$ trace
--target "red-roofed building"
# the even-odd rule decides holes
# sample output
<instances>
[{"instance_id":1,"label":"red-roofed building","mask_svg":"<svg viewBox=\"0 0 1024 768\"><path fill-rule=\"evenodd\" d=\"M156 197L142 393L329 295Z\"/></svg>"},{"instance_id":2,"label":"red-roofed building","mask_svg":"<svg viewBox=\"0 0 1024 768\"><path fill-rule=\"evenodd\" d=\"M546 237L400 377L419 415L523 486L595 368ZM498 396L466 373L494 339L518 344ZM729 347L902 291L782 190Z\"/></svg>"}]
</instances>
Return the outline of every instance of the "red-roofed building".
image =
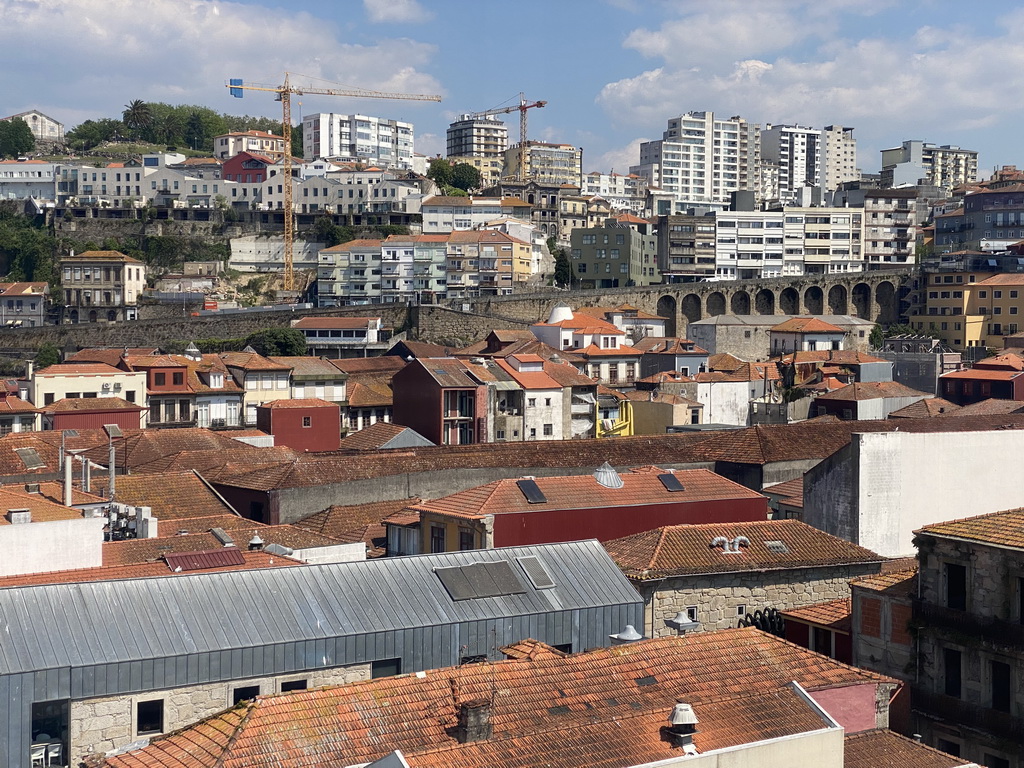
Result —
<instances>
[{"instance_id":1,"label":"red-roofed building","mask_svg":"<svg viewBox=\"0 0 1024 768\"><path fill-rule=\"evenodd\" d=\"M247 151L241 151L225 159L222 166L222 178L227 181L234 181L240 184L259 184L264 182L268 175L268 168L275 165L275 160L259 153Z\"/></svg>"},{"instance_id":2,"label":"red-roofed building","mask_svg":"<svg viewBox=\"0 0 1024 768\"><path fill-rule=\"evenodd\" d=\"M67 429L98 429L107 424L116 424L123 429L141 429L142 414L147 409L135 403L131 403L119 397L98 397L94 398L82 398L62 399L40 409L42 416L41 429L61 431Z\"/></svg>"},{"instance_id":3,"label":"red-roofed building","mask_svg":"<svg viewBox=\"0 0 1024 768\"><path fill-rule=\"evenodd\" d=\"M761 495L705 469L619 474L607 463L592 474L555 477L534 477L500 480L448 496L412 505L405 510L419 515L419 552L439 552L570 541L584 535L604 541L666 525L715 521L723 522L765 520L768 514L767 500ZM397 550L397 543L404 540L399 531L389 532L389 554L413 554Z\"/></svg>"},{"instance_id":4,"label":"red-roofed building","mask_svg":"<svg viewBox=\"0 0 1024 768\"><path fill-rule=\"evenodd\" d=\"M943 374L939 378L939 394L947 400L962 406L968 405L991 398L1018 401L1024 401L1024 359L1013 353L1006 353L997 356L981 360L975 363L972 368Z\"/></svg>"},{"instance_id":5,"label":"red-roofed building","mask_svg":"<svg viewBox=\"0 0 1024 768\"><path fill-rule=\"evenodd\" d=\"M851 612L851 600L846 598L818 603L797 608L780 611L785 621L785 638L791 642L847 664L852 663Z\"/></svg>"},{"instance_id":6,"label":"red-roofed building","mask_svg":"<svg viewBox=\"0 0 1024 768\"><path fill-rule=\"evenodd\" d=\"M842 329L817 317L811 316L800 316L791 318L771 328L769 332L771 352L773 356L796 351L821 350L842 350L846 333Z\"/></svg>"},{"instance_id":7,"label":"red-roofed building","mask_svg":"<svg viewBox=\"0 0 1024 768\"><path fill-rule=\"evenodd\" d=\"M484 369L453 358L413 360L392 376L391 388L394 394L393 419L394 423L409 427L437 445L461 445L486 442L487 428L487 396L486 381L493 379Z\"/></svg>"},{"instance_id":8,"label":"red-roofed building","mask_svg":"<svg viewBox=\"0 0 1024 768\"><path fill-rule=\"evenodd\" d=\"M256 407L256 418L257 428L274 436L275 445L283 445L299 451L335 451L339 449L341 427L340 408L337 404L314 398L275 400Z\"/></svg>"},{"instance_id":9,"label":"red-roofed building","mask_svg":"<svg viewBox=\"0 0 1024 768\"><path fill-rule=\"evenodd\" d=\"M142 405L146 404L147 386L147 373L128 370L103 363L63 363L36 370L30 369L28 373L30 398L36 407L46 407L64 399L119 397L131 403ZM141 412L140 423L146 427L145 412Z\"/></svg>"},{"instance_id":10,"label":"red-roofed building","mask_svg":"<svg viewBox=\"0 0 1024 768\"><path fill-rule=\"evenodd\" d=\"M35 431L37 427L36 420L39 411L29 402L20 398L15 394L6 394L0 401L0 435L12 433Z\"/></svg>"}]
</instances>

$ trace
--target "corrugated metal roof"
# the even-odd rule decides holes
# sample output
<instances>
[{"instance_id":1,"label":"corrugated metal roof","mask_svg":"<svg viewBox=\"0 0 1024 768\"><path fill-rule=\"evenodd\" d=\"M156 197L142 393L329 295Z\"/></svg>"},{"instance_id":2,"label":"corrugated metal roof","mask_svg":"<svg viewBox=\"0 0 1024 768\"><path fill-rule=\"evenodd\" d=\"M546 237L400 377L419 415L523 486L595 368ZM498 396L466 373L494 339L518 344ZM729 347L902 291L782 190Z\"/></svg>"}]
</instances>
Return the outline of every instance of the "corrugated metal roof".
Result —
<instances>
[{"instance_id":1,"label":"corrugated metal roof","mask_svg":"<svg viewBox=\"0 0 1024 768\"><path fill-rule=\"evenodd\" d=\"M594 607L640 603L640 597L596 540L427 555L254 571L221 572L169 578L47 585L0 590L0 675L48 669L108 664L280 643L288 643ZM454 602L435 573L434 569L507 559L515 569L522 569L516 557L537 557L556 586L538 591L524 574L525 593Z\"/></svg>"}]
</instances>

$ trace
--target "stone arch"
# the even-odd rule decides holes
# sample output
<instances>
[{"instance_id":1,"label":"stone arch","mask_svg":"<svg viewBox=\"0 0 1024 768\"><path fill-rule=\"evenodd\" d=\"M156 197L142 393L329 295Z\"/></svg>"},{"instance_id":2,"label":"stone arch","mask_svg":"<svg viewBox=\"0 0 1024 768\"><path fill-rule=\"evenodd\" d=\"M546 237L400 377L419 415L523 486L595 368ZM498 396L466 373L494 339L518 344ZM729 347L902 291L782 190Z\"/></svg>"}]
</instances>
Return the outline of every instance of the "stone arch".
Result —
<instances>
[{"instance_id":1,"label":"stone arch","mask_svg":"<svg viewBox=\"0 0 1024 768\"><path fill-rule=\"evenodd\" d=\"M676 336L676 323L677 301L675 297L670 295L664 295L658 299L656 307L656 313L661 317L666 318L666 335L672 336Z\"/></svg>"},{"instance_id":2,"label":"stone arch","mask_svg":"<svg viewBox=\"0 0 1024 768\"><path fill-rule=\"evenodd\" d=\"M779 299L779 307L782 314L791 315L800 315L800 296L796 289L792 287L787 287L780 292Z\"/></svg>"},{"instance_id":3,"label":"stone arch","mask_svg":"<svg viewBox=\"0 0 1024 768\"><path fill-rule=\"evenodd\" d=\"M749 315L751 306L750 295L745 291L740 290L735 292L731 298L730 306L733 314L738 315Z\"/></svg>"},{"instance_id":4,"label":"stone arch","mask_svg":"<svg viewBox=\"0 0 1024 768\"><path fill-rule=\"evenodd\" d=\"M113 323L117 319L115 310L108 310L107 315L107 320Z\"/></svg>"},{"instance_id":5,"label":"stone arch","mask_svg":"<svg viewBox=\"0 0 1024 768\"><path fill-rule=\"evenodd\" d=\"M90 310L88 317L88 321L91 323L95 323L97 320L97 314L96 310Z\"/></svg>"},{"instance_id":6,"label":"stone arch","mask_svg":"<svg viewBox=\"0 0 1024 768\"><path fill-rule=\"evenodd\" d=\"M875 302L879 309L879 313L878 322L889 324L896 322L898 315L896 289L894 285L888 281L882 281L875 287Z\"/></svg>"},{"instance_id":7,"label":"stone arch","mask_svg":"<svg viewBox=\"0 0 1024 768\"><path fill-rule=\"evenodd\" d=\"M72 309L69 314L69 318L72 323L77 324L79 321L79 313L77 309Z\"/></svg>"},{"instance_id":8,"label":"stone arch","mask_svg":"<svg viewBox=\"0 0 1024 768\"><path fill-rule=\"evenodd\" d=\"M830 314L843 315L848 314L847 294L847 290L845 286L836 284L832 286L828 292L828 310Z\"/></svg>"},{"instance_id":9,"label":"stone arch","mask_svg":"<svg viewBox=\"0 0 1024 768\"><path fill-rule=\"evenodd\" d=\"M857 283L853 288L851 294L851 298L853 306L853 311L858 317L868 320L873 320L872 303L872 292L870 286L865 283Z\"/></svg>"},{"instance_id":10,"label":"stone arch","mask_svg":"<svg viewBox=\"0 0 1024 768\"><path fill-rule=\"evenodd\" d=\"M706 302L706 308L708 316L711 317L726 314L726 302L725 297L720 291L716 291L708 295Z\"/></svg>"},{"instance_id":11,"label":"stone arch","mask_svg":"<svg viewBox=\"0 0 1024 768\"><path fill-rule=\"evenodd\" d=\"M701 299L699 295L690 293L683 297L681 311L688 323L697 322L703 318L703 312Z\"/></svg>"},{"instance_id":12,"label":"stone arch","mask_svg":"<svg viewBox=\"0 0 1024 768\"><path fill-rule=\"evenodd\" d=\"M755 294L754 307L755 314L764 315L771 315L775 314L776 298L774 292L768 289L762 289Z\"/></svg>"},{"instance_id":13,"label":"stone arch","mask_svg":"<svg viewBox=\"0 0 1024 768\"><path fill-rule=\"evenodd\" d=\"M804 302L806 310L808 314L817 315L824 314L824 295L820 286L811 286L804 292Z\"/></svg>"}]
</instances>

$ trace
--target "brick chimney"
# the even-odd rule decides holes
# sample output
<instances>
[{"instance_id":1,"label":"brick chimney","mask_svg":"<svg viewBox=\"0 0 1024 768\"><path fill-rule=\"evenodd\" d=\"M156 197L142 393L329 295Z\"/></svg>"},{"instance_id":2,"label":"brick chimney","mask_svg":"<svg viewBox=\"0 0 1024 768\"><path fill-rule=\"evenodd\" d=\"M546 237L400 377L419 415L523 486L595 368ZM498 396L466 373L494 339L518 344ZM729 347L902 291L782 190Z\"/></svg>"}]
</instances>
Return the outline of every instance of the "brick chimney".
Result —
<instances>
[{"instance_id":1,"label":"brick chimney","mask_svg":"<svg viewBox=\"0 0 1024 768\"><path fill-rule=\"evenodd\" d=\"M475 700L459 705L459 720L456 732L456 737L460 743L467 743L488 740L492 735L492 727L490 718L491 702L487 700Z\"/></svg>"}]
</instances>

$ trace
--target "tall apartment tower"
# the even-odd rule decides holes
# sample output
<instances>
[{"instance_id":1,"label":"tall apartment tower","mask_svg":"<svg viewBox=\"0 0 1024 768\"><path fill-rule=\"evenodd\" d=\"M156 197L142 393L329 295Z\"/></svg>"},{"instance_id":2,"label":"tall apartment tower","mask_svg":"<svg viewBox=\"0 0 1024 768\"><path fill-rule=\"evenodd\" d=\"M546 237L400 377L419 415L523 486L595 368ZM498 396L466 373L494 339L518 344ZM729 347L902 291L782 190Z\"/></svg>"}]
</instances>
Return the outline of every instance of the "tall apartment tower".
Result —
<instances>
[{"instance_id":1,"label":"tall apartment tower","mask_svg":"<svg viewBox=\"0 0 1024 768\"><path fill-rule=\"evenodd\" d=\"M835 190L842 182L857 179L856 158L856 141L853 136L853 129L835 125L827 126L823 129L794 125L768 125L761 134L761 151L764 167L771 170L772 178L771 186L777 198L784 203L795 203L800 196L802 189L815 187L825 191Z\"/></svg>"},{"instance_id":2,"label":"tall apartment tower","mask_svg":"<svg viewBox=\"0 0 1024 768\"><path fill-rule=\"evenodd\" d=\"M344 162L353 162L390 168L411 169L414 149L414 132L412 123L356 114L316 113L304 117L302 123L304 159L308 161L323 158Z\"/></svg>"},{"instance_id":3,"label":"tall apartment tower","mask_svg":"<svg viewBox=\"0 0 1024 768\"><path fill-rule=\"evenodd\" d=\"M508 146L508 126L501 121L493 118L473 118L468 114L464 114L448 126L447 133L447 157L480 157L502 159Z\"/></svg>"},{"instance_id":4,"label":"tall apartment tower","mask_svg":"<svg viewBox=\"0 0 1024 768\"><path fill-rule=\"evenodd\" d=\"M882 161L881 184L883 188L889 188L923 183L950 190L959 185L972 184L977 181L977 151L969 150L952 145L937 145L917 140L903 141L900 147L881 150Z\"/></svg>"},{"instance_id":5,"label":"tall apartment tower","mask_svg":"<svg viewBox=\"0 0 1024 768\"><path fill-rule=\"evenodd\" d=\"M680 203L698 205L728 204L732 192L740 190L758 190L760 183L760 127L737 116L718 120L712 112L689 112L670 119L661 140L642 143L640 147L640 164L630 168L630 172L646 179L649 185L673 194Z\"/></svg>"}]
</instances>

